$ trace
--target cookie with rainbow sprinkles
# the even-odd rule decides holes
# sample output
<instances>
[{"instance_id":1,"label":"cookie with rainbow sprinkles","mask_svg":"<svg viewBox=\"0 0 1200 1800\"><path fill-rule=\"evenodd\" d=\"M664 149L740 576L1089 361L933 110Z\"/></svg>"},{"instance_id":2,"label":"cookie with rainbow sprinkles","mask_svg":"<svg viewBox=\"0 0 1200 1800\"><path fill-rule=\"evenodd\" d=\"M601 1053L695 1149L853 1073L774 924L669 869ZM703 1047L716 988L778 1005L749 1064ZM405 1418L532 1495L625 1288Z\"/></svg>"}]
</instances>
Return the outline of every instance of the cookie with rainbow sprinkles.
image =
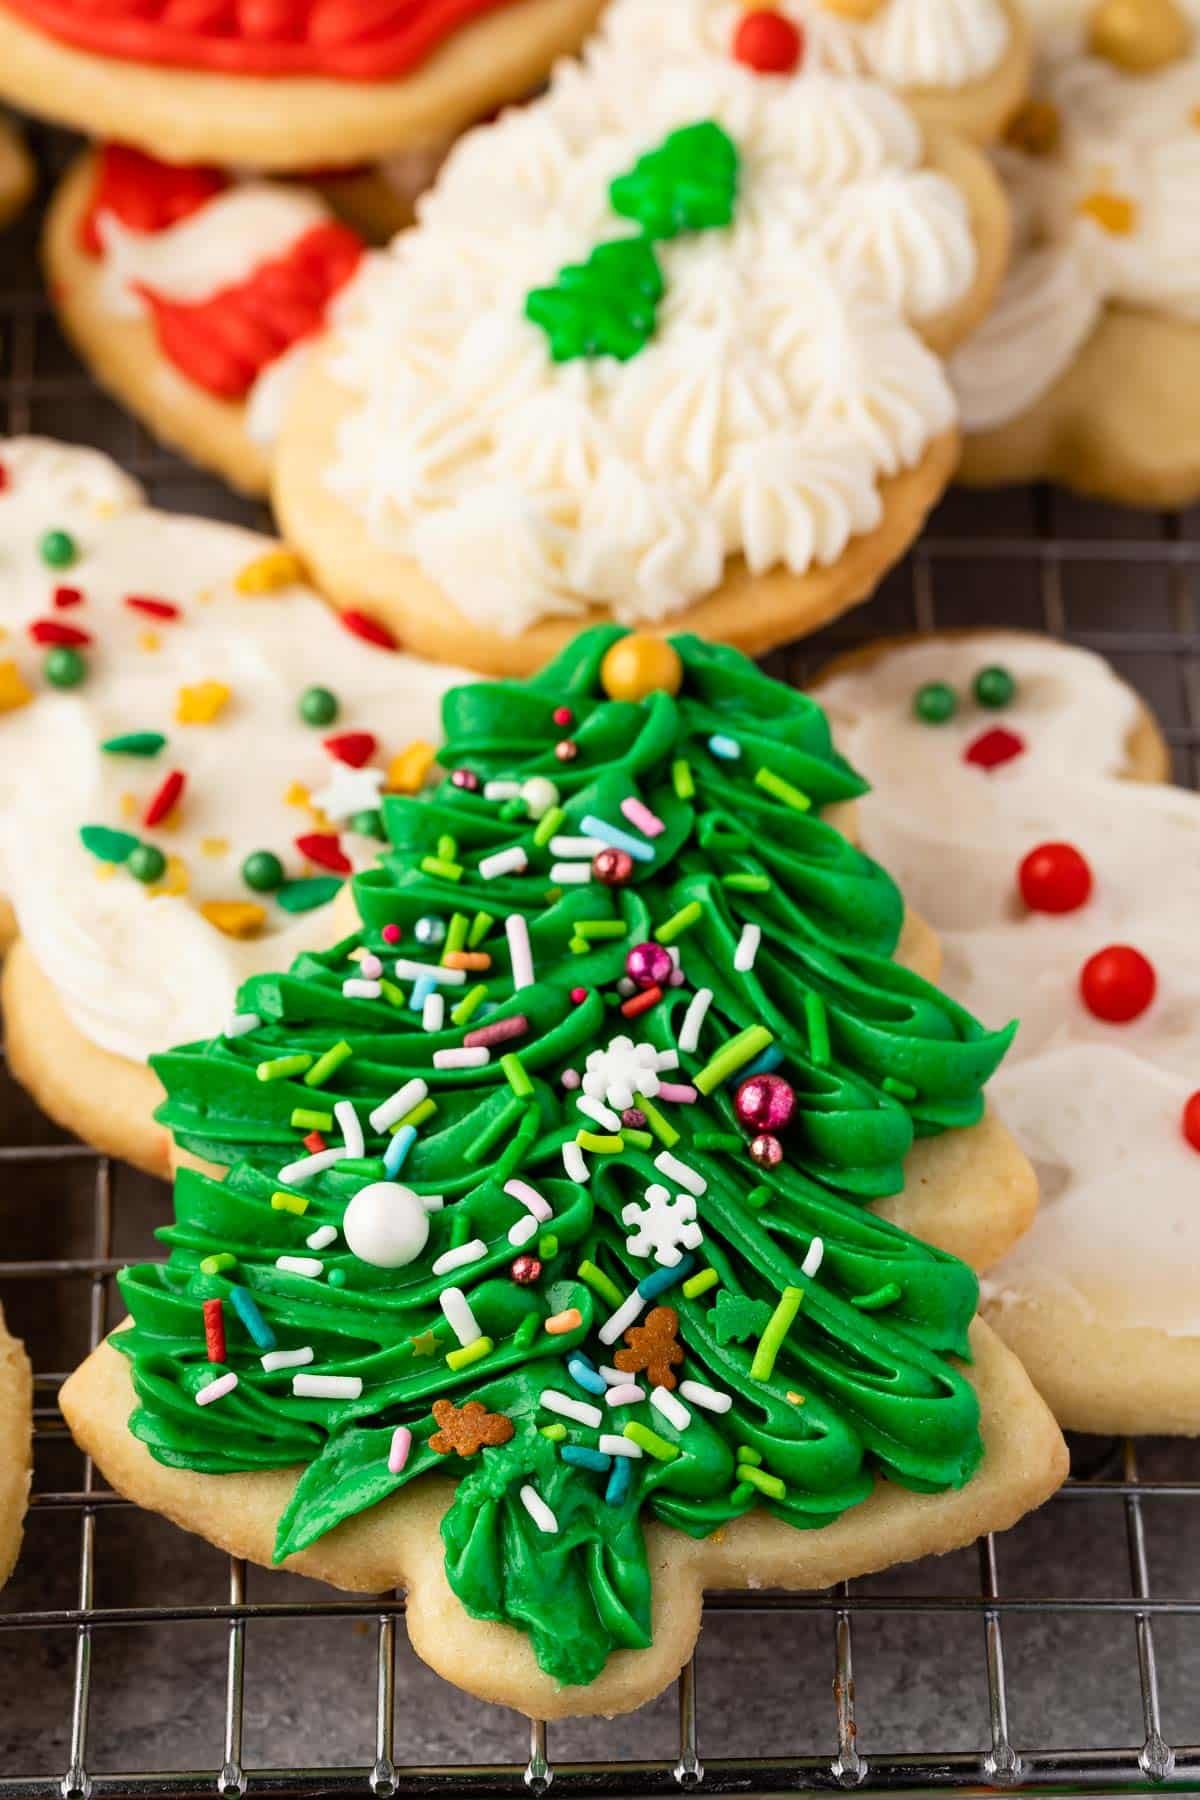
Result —
<instances>
[{"instance_id":1,"label":"cookie with rainbow sprinkles","mask_svg":"<svg viewBox=\"0 0 1200 1800\"><path fill-rule=\"evenodd\" d=\"M954 358L951 369L967 435L964 477L984 485L1049 476L1090 495L1145 506L1186 506L1200 497L1200 10L1196 0L1022 0L1036 37L1037 63L1032 98L1014 122L996 161L1014 203L1018 227L1017 255L995 308L982 330Z\"/></svg>"},{"instance_id":2,"label":"cookie with rainbow sprinkles","mask_svg":"<svg viewBox=\"0 0 1200 1800\"><path fill-rule=\"evenodd\" d=\"M336 603L379 616L426 655L458 654L489 673L530 673L585 624L614 619L639 629L694 629L755 653L808 630L866 596L915 535L958 460L957 410L941 356L969 335L1000 285L1008 250L1009 212L986 158L959 132L933 131L882 74L898 44L937 46L953 19L992 24L1005 44L1018 29L1009 10L978 0L939 12L894 0L855 22L834 5L747 9L729 0L613 0L579 62L560 63L544 95L461 138L419 208L418 224L369 269L302 374L277 442L272 491L279 523Z\"/></svg>"},{"instance_id":3,"label":"cookie with rainbow sprinkles","mask_svg":"<svg viewBox=\"0 0 1200 1800\"><path fill-rule=\"evenodd\" d=\"M986 1276L984 1316L1019 1356L1064 1427L1108 1434L1200 1432L1200 1319L1195 1300L1200 1162L1200 965L1193 924L1200 898L1200 798L1168 783L1169 757L1161 732L1138 698L1101 657L1080 648L1020 634L971 632L870 647L816 689L849 755L875 785L858 811L864 847L887 864L941 934L947 991L987 1021L1018 1012L1022 1028L989 1090L996 1110L1038 1170L1042 1201L1030 1232Z\"/></svg>"},{"instance_id":4,"label":"cookie with rainbow sprinkles","mask_svg":"<svg viewBox=\"0 0 1200 1800\"><path fill-rule=\"evenodd\" d=\"M0 4L0 96L17 106L99 139L117 139L164 160L182 164L205 162L275 171L350 167L430 144L537 87L557 57L575 50L600 13L604 0L343 0L279 0L267 7L229 0L199 7L176 0L110 0L82 6L74 0L3 0Z\"/></svg>"},{"instance_id":5,"label":"cookie with rainbow sprinkles","mask_svg":"<svg viewBox=\"0 0 1200 1800\"><path fill-rule=\"evenodd\" d=\"M137 486L102 454L33 438L0 442L0 882L22 939L7 961L3 983L9 1065L47 1112L98 1146L165 1173L165 1137L151 1116L160 1093L144 1059L184 1036L221 1027L243 976L334 941L340 932L333 904L348 875L374 857L383 793L418 781L434 755L439 698L456 673L417 662L368 621L334 615L306 585L295 556L270 538L219 523L160 513L147 506Z\"/></svg>"},{"instance_id":6,"label":"cookie with rainbow sprinkles","mask_svg":"<svg viewBox=\"0 0 1200 1800\"><path fill-rule=\"evenodd\" d=\"M817 703L768 679L738 653L686 635L663 641L604 627L585 632L533 680L457 687L445 695L441 778L383 803L388 844L353 884L360 924L335 946L243 983L230 1027L154 1058L166 1097L158 1115L194 1165L178 1173L168 1259L121 1275L128 1320L66 1383L61 1401L73 1433L119 1491L234 1553L364 1591L403 1586L417 1652L455 1684L536 1717L632 1709L667 1685L693 1650L704 1586L818 1587L1005 1527L1052 1492L1066 1470L1062 1438L1015 1358L976 1316L977 1277L953 1248L993 1261L1029 1223L1029 1166L984 1110L983 1089L1010 1044L900 960L905 907L891 877L836 828L864 784L837 751Z\"/></svg>"}]
</instances>

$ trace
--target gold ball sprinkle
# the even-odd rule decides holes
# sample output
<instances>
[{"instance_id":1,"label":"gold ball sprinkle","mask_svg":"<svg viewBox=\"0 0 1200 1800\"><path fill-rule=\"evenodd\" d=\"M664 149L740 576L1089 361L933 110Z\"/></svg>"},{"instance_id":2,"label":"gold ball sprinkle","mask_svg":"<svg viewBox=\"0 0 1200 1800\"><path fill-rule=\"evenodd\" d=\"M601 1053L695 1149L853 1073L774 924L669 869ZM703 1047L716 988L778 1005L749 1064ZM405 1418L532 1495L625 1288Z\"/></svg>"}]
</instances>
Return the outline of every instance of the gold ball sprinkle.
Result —
<instances>
[{"instance_id":1,"label":"gold ball sprinkle","mask_svg":"<svg viewBox=\"0 0 1200 1800\"><path fill-rule=\"evenodd\" d=\"M615 642L605 655L601 667L601 683L608 698L620 701L641 701L653 692L662 691L670 695L678 694L683 678L683 666L678 653L667 640L652 635L632 634Z\"/></svg>"}]
</instances>

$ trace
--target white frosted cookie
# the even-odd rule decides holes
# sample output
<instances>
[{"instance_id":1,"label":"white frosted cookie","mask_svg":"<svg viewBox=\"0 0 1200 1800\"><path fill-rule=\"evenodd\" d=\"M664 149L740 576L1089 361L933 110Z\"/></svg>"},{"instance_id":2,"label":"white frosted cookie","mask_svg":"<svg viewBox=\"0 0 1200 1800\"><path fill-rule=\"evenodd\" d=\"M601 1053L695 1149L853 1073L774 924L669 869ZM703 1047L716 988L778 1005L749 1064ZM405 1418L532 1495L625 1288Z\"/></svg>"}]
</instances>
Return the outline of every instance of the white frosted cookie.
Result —
<instances>
[{"instance_id":1,"label":"white frosted cookie","mask_svg":"<svg viewBox=\"0 0 1200 1800\"><path fill-rule=\"evenodd\" d=\"M0 728L0 887L14 906L23 939L5 975L8 1045L13 1067L49 1112L93 1140L150 1167L163 1167L164 1142L149 1118L157 1087L143 1063L149 1053L222 1026L240 980L253 969L284 966L305 946L325 946L338 932L332 901L345 872L370 862L378 842L369 832L383 788L412 778L393 759L412 743L436 740L440 697L457 675L362 639L303 586L295 558L270 540L228 525L153 512L117 466L93 452L25 438L0 444ZM277 858L256 871L268 885L250 886L242 865L257 850Z\"/></svg>"},{"instance_id":2,"label":"white frosted cookie","mask_svg":"<svg viewBox=\"0 0 1200 1800\"><path fill-rule=\"evenodd\" d=\"M176 0L104 0L102 7L70 0L0 0L0 96L99 140L115 138L173 163L209 162L285 171L355 166L430 144L537 86L558 56L574 51L595 22L604 0L333 0L273 0L269 6L179 5Z\"/></svg>"},{"instance_id":3,"label":"white frosted cookie","mask_svg":"<svg viewBox=\"0 0 1200 1800\"><path fill-rule=\"evenodd\" d=\"M12 1572L20 1549L23 1521L28 1499L32 1466L32 1377L29 1363L21 1344L6 1331L3 1307L0 1307L0 1589Z\"/></svg>"},{"instance_id":4,"label":"white frosted cookie","mask_svg":"<svg viewBox=\"0 0 1200 1800\"><path fill-rule=\"evenodd\" d=\"M1023 0L1038 46L1033 96L997 154L997 165L1013 200L1018 233L1014 264L989 321L954 358L952 372L968 437L964 474L972 482L1020 481L1045 475L1113 500L1152 505L1188 505L1200 491L1200 0Z\"/></svg>"},{"instance_id":5,"label":"white frosted cookie","mask_svg":"<svg viewBox=\"0 0 1200 1800\"><path fill-rule=\"evenodd\" d=\"M425 654L461 654L492 673L532 670L583 622L607 616L645 627L692 627L755 651L797 634L863 597L914 535L957 457L956 409L939 353L958 343L987 308L1006 259L1008 222L987 162L959 136L930 134L882 79L884 26L892 16L927 20L925 41L942 42L933 12L902 4L876 9L875 33L821 6L749 14L732 0L615 0L580 64L561 64L544 96L461 139L419 209L418 225L363 277L335 330L303 374L276 453L274 495L282 527L335 600L383 615ZM771 61L742 31L769 15L789 56ZM1010 15L989 5L951 8L945 19L986 16L1006 34Z\"/></svg>"},{"instance_id":6,"label":"white frosted cookie","mask_svg":"<svg viewBox=\"0 0 1200 1800\"><path fill-rule=\"evenodd\" d=\"M32 193L34 182L34 168L21 136L0 117L0 228L8 224L24 207Z\"/></svg>"},{"instance_id":7,"label":"white frosted cookie","mask_svg":"<svg viewBox=\"0 0 1200 1800\"><path fill-rule=\"evenodd\" d=\"M818 685L847 755L875 785L859 812L864 847L887 864L944 941L943 985L986 1022L1017 1015L1021 1030L990 1091L997 1111L1039 1170L1042 1199L1033 1227L984 1282L985 1314L1023 1361L1064 1426L1104 1432L1200 1432L1200 1321L1193 1272L1200 1257L1200 961L1193 924L1200 904L1200 798L1165 784L1166 751L1135 695L1099 656L1023 634L968 634L873 649ZM972 699L975 676L998 666L1016 679L1015 699L995 711ZM933 725L914 715L914 695L931 684L947 684L959 698L954 717Z\"/></svg>"}]
</instances>

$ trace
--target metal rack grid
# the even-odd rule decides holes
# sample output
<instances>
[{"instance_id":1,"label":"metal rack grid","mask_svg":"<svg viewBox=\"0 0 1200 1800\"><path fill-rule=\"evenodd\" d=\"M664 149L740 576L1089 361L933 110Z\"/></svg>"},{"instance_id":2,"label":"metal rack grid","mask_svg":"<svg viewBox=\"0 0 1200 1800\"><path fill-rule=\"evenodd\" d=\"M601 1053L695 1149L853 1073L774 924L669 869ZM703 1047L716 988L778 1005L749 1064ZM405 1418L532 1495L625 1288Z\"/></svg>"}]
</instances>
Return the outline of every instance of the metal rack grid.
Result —
<instances>
[{"instance_id":1,"label":"metal rack grid","mask_svg":"<svg viewBox=\"0 0 1200 1800\"><path fill-rule=\"evenodd\" d=\"M730 1593L710 1596L702 1647L725 1620L750 1620L776 1676L801 1624L832 1680L832 1690L782 1688L774 1710L812 1733L813 1750L730 1754L722 1740L754 1696L725 1687L743 1665L727 1660L706 1676L702 1715L694 1661L675 1686L676 1726L660 1755L621 1755L619 1722L592 1727L585 1756L554 1762L546 1726L529 1727L528 1754L480 1756L481 1727L464 1729L450 1757L418 1754L416 1712L457 1698L426 1681L411 1657L398 1676L400 1598L352 1599L255 1571L253 1600L246 1565L230 1558L204 1564L202 1595L141 1598L143 1564L155 1573L154 1522L103 1488L66 1438L54 1401L67 1367L111 1325L112 1277L163 1214L164 1190L60 1137L9 1087L0 1090L1 1293L35 1355L37 1472L24 1561L0 1605L0 1800L37 1796L331 1795L569 1794L780 1793L841 1789L914 1795L944 1789L1035 1794L1200 1789L1200 1459L1193 1445L1077 1444L1075 1476L1040 1516L1042 1541L985 1538L976 1547L968 1591L947 1593L936 1563L821 1594ZM836 650L883 633L947 625L1017 622L1109 653L1153 706L1174 749L1179 780L1200 783L1200 517L1126 516L1039 491L1005 496L952 496L877 598L816 639L773 658L773 672L798 680ZM59 341L35 272L32 219L0 245L0 421L10 433L33 430L96 443L114 453L165 506L249 519L254 512L161 451L99 395ZM301 1647L332 1621L350 1621L373 1638L367 1689L348 1724L360 1753L305 1759L313 1767L260 1766L246 1748L247 1722L263 1712L246 1659L259 1634L284 1628ZM169 1724L126 1772L111 1772L100 1677L117 1644L148 1638L156 1679L190 1681L181 1646L189 1628L223 1636L212 1726L192 1767L176 1770ZM1065 1675L1077 1697L1105 1681L1098 1641L1106 1625L1118 1627L1120 1680L1133 1727L1115 1734L1095 1725L1058 1748L1053 1724L1031 1734L1030 1723L1067 1716L1059 1693L1014 1698L1004 1647L1029 1622L1061 1628L1036 1677L1046 1687ZM876 1630L890 1634L873 1703L856 1706L854 1666ZM914 1634L924 1621L965 1647L951 1675L935 1676ZM105 1535L124 1523L116 1594L98 1603L98 1566ZM935 1707L913 1747L886 1747L919 1694ZM327 1667L316 1656L283 1664L297 1684L310 1673L318 1728ZM67 1716L51 1731L40 1695L57 1682ZM1171 1730L1159 1689L1170 1681L1183 1695ZM46 167L61 165L62 143L47 136L38 143ZM1124 1527L1097 1555L1093 1523ZM172 1532L173 1570L198 1551ZM45 1529L65 1534L67 1558L46 1551ZM150 1675L121 1674L122 1707L133 1683ZM498 1715L509 1740L523 1725Z\"/></svg>"}]
</instances>

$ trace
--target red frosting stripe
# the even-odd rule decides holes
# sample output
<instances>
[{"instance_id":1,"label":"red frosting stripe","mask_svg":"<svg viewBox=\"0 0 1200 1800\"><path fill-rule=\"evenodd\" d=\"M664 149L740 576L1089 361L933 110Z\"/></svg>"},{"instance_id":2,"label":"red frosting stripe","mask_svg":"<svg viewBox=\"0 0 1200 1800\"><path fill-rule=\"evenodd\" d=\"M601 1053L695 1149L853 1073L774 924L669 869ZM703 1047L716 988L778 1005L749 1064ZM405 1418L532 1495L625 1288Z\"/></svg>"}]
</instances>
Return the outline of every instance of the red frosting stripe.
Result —
<instances>
[{"instance_id":1,"label":"red frosting stripe","mask_svg":"<svg viewBox=\"0 0 1200 1800\"><path fill-rule=\"evenodd\" d=\"M259 265L247 278L200 302L172 302L145 287L138 290L149 309L163 354L192 381L221 398L242 399L263 369L297 343L321 330L330 301L353 275L363 255L362 241L346 226L331 221L308 229L284 256Z\"/></svg>"},{"instance_id":2,"label":"red frosting stripe","mask_svg":"<svg viewBox=\"0 0 1200 1800\"><path fill-rule=\"evenodd\" d=\"M130 147L109 143L100 148L97 158L97 172L89 204L79 228L79 243L86 254L99 257L102 248L96 226L98 216L105 212L115 215L128 229L149 234L164 230L197 211L229 185L229 177L213 167L179 167L162 163Z\"/></svg>"},{"instance_id":3,"label":"red frosting stripe","mask_svg":"<svg viewBox=\"0 0 1200 1800\"><path fill-rule=\"evenodd\" d=\"M47 34L95 54L126 60L230 74L275 77L312 75L366 82L400 77L419 67L445 40L474 19L514 0L0 0Z\"/></svg>"}]
</instances>

